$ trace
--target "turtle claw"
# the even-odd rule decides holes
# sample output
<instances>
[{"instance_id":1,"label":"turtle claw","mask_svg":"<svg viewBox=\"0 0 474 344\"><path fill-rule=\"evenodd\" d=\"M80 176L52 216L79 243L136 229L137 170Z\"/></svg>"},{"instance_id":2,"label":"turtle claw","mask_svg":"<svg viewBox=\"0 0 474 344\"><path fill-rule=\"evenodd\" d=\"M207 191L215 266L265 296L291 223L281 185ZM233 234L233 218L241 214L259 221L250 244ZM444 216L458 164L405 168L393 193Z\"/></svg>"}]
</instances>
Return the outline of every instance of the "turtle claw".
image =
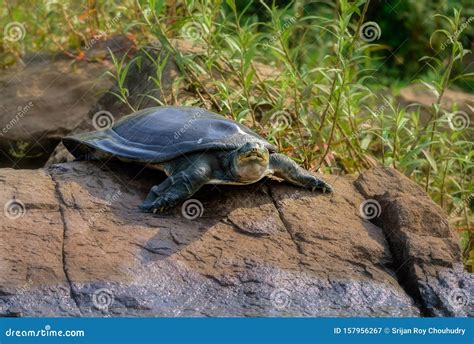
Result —
<instances>
[{"instance_id":1,"label":"turtle claw","mask_svg":"<svg viewBox=\"0 0 474 344\"><path fill-rule=\"evenodd\" d=\"M155 200L151 201L146 201L139 206L140 210L144 212L153 213L153 214L162 213L169 209L170 209L176 204L167 198L162 196L163 197L157 197Z\"/></svg>"},{"instance_id":2,"label":"turtle claw","mask_svg":"<svg viewBox=\"0 0 474 344\"><path fill-rule=\"evenodd\" d=\"M309 187L308 188L312 191L321 190L323 194L324 193L332 193L333 191L333 189L331 185L323 181L316 178L314 178L310 183Z\"/></svg>"},{"instance_id":3,"label":"turtle claw","mask_svg":"<svg viewBox=\"0 0 474 344\"><path fill-rule=\"evenodd\" d=\"M333 193L333 189L331 185L326 183L325 184L322 188L322 192L325 193Z\"/></svg>"},{"instance_id":4,"label":"turtle claw","mask_svg":"<svg viewBox=\"0 0 474 344\"><path fill-rule=\"evenodd\" d=\"M164 211L168 208L164 206L160 207L153 205L142 205L139 207L141 211L155 214L164 212Z\"/></svg>"},{"instance_id":5,"label":"turtle claw","mask_svg":"<svg viewBox=\"0 0 474 344\"><path fill-rule=\"evenodd\" d=\"M163 211L163 207L159 208L156 204L156 201L152 202L145 202L140 205L139 208L142 212L151 213L155 214L159 211Z\"/></svg>"}]
</instances>

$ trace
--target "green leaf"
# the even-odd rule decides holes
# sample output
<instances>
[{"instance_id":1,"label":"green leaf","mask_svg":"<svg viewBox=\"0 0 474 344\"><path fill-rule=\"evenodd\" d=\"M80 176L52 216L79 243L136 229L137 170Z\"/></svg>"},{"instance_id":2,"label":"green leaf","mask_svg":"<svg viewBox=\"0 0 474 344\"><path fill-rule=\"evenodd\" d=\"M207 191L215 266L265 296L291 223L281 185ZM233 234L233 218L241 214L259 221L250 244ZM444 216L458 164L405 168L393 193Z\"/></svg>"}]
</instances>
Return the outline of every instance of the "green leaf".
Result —
<instances>
[{"instance_id":1,"label":"green leaf","mask_svg":"<svg viewBox=\"0 0 474 344\"><path fill-rule=\"evenodd\" d=\"M161 12L162 8L163 10L164 4L164 0L157 0L155 4L154 5L155 14L158 16Z\"/></svg>"},{"instance_id":2,"label":"green leaf","mask_svg":"<svg viewBox=\"0 0 474 344\"><path fill-rule=\"evenodd\" d=\"M427 159L432 168L434 173L437 173L437 165L435 160L431 153L428 151L423 149L422 151L425 156Z\"/></svg>"},{"instance_id":3,"label":"green leaf","mask_svg":"<svg viewBox=\"0 0 474 344\"><path fill-rule=\"evenodd\" d=\"M234 0L226 0L227 5L231 8L233 12L237 12L235 2Z\"/></svg>"}]
</instances>

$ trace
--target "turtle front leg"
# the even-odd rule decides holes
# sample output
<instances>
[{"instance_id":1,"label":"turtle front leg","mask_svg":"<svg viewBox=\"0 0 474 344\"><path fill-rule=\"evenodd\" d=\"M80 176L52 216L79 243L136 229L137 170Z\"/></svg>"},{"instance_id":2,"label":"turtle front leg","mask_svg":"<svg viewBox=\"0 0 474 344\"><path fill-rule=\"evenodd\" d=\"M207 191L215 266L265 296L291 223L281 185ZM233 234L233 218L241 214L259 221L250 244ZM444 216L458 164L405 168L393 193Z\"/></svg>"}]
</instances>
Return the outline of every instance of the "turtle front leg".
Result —
<instances>
[{"instance_id":1,"label":"turtle front leg","mask_svg":"<svg viewBox=\"0 0 474 344\"><path fill-rule=\"evenodd\" d=\"M276 153L270 154L269 168L277 178L278 177L284 179L293 184L299 186L312 190L319 189L325 192L332 192L333 190L331 185L317 178L301 167L291 159L284 155Z\"/></svg>"},{"instance_id":2,"label":"turtle front leg","mask_svg":"<svg viewBox=\"0 0 474 344\"><path fill-rule=\"evenodd\" d=\"M191 196L210 180L210 169L206 166L201 167L190 167L187 169L169 177L163 182L160 184L152 187L144 202L138 207L144 212L152 212L163 211L173 207Z\"/></svg>"},{"instance_id":3,"label":"turtle front leg","mask_svg":"<svg viewBox=\"0 0 474 344\"><path fill-rule=\"evenodd\" d=\"M150 190L147 196L144 201L139 207L143 212L152 212L153 210L153 205L156 199L170 187L173 183L173 178L171 175L170 177L166 178L163 182L158 185L153 186Z\"/></svg>"}]
</instances>

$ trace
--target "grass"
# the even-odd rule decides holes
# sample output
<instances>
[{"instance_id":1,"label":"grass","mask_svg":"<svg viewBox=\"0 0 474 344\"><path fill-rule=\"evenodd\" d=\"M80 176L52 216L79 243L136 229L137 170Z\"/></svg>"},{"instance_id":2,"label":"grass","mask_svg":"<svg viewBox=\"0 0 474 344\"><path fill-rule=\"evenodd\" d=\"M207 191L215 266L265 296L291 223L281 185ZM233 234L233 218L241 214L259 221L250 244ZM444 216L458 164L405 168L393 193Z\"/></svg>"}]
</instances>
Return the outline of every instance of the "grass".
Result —
<instances>
[{"instance_id":1,"label":"grass","mask_svg":"<svg viewBox=\"0 0 474 344\"><path fill-rule=\"evenodd\" d=\"M461 70L461 61L468 52L462 45L464 21L460 10L433 17L438 26L426 44L431 46L432 56L419 56L420 73L414 73L408 81L423 85L435 95L436 100L429 109L398 104L394 96L400 85L400 80L381 82L385 77L379 52L388 48L376 41L370 42L360 34L371 4L366 0L329 2L319 5L318 10L299 0L284 7L261 2L258 16L249 1L247 7L241 7L233 1L186 1L167 5L162 1L124 1L119 5L112 1L99 1L88 1L86 6L68 2L44 4L36 1L39 11L25 11L22 6L4 1L2 23L16 21L23 22L27 33L22 41L4 43L0 50L0 61L19 60L27 49L64 52L76 59L84 58L83 46L102 30L107 35L126 32L140 46L158 44L176 60L185 80L177 79L172 92L164 91L160 72L149 77L166 96L162 99L153 99L159 104L183 105L175 94L190 84L196 95L193 105L206 107L248 125L277 145L280 149L310 170L336 174L356 173L376 165L390 166L398 170L422 186L450 215L449 219L461 234L466 265L472 271L474 267L472 226L473 158L472 126L464 125L465 114L455 109L442 109L440 105L446 90L462 80L472 80L472 75L452 72ZM115 70L113 74L119 90L116 96L133 110L124 81L131 64L138 61L114 58ZM203 48L196 52L181 52L174 45L173 38L183 38ZM260 74L259 63L272 66L275 74L268 78ZM163 70L167 59L153 60L159 71ZM387 82L395 86L386 88ZM120 11L120 19L114 21Z\"/></svg>"}]
</instances>

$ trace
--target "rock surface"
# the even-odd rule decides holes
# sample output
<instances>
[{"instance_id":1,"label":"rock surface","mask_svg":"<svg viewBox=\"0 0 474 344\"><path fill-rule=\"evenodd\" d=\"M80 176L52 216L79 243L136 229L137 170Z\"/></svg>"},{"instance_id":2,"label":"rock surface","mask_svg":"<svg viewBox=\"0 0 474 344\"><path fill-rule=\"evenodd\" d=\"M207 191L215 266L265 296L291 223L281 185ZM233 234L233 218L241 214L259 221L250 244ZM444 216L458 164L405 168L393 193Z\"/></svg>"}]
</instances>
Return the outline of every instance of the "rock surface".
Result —
<instances>
[{"instance_id":1,"label":"rock surface","mask_svg":"<svg viewBox=\"0 0 474 344\"><path fill-rule=\"evenodd\" d=\"M446 124L446 129L456 128L458 130L463 130L469 127L474 121L474 97L472 94L452 89L445 89L440 106L442 110L441 115L449 113L455 118ZM416 84L401 89L398 97L398 101L402 106L406 106L410 105L409 110L411 111L416 109L420 109L421 119L421 123L427 123L430 119L433 113L433 106L437 101L437 96L423 85Z\"/></svg>"},{"instance_id":2,"label":"rock surface","mask_svg":"<svg viewBox=\"0 0 474 344\"><path fill-rule=\"evenodd\" d=\"M358 178L325 176L338 190L332 196L311 192L269 180L247 187L223 187L207 186L194 196L199 217L192 219L190 208L177 208L159 216L140 213L137 207L152 185L160 181L161 175L134 165L74 162L54 165L47 170L0 170L0 202L6 206L0 226L0 316L331 316L369 316L472 315L472 277L455 268L460 262L459 246L442 212L419 188L395 171L381 168L367 171ZM381 211L373 224L361 207L370 197L379 202Z\"/></svg>"},{"instance_id":3,"label":"rock surface","mask_svg":"<svg viewBox=\"0 0 474 344\"><path fill-rule=\"evenodd\" d=\"M432 104L435 104L437 100L437 96L428 89L422 85L411 85L413 86L408 86L400 90L400 95L399 99L404 105L414 104L418 104L428 109L432 107ZM441 107L451 112L456 106L458 110L464 111L469 114L471 114L474 107L474 97L468 93L456 90L446 89L443 95Z\"/></svg>"},{"instance_id":4,"label":"rock surface","mask_svg":"<svg viewBox=\"0 0 474 344\"><path fill-rule=\"evenodd\" d=\"M31 168L42 167L63 136L67 134L81 122L91 107L99 98L100 94L110 88L112 82L103 75L110 67L110 63L93 63L81 62L63 58L52 59L45 55L37 54L25 58L25 65L12 68L3 72L0 78L0 151L0 167Z\"/></svg>"}]
</instances>

